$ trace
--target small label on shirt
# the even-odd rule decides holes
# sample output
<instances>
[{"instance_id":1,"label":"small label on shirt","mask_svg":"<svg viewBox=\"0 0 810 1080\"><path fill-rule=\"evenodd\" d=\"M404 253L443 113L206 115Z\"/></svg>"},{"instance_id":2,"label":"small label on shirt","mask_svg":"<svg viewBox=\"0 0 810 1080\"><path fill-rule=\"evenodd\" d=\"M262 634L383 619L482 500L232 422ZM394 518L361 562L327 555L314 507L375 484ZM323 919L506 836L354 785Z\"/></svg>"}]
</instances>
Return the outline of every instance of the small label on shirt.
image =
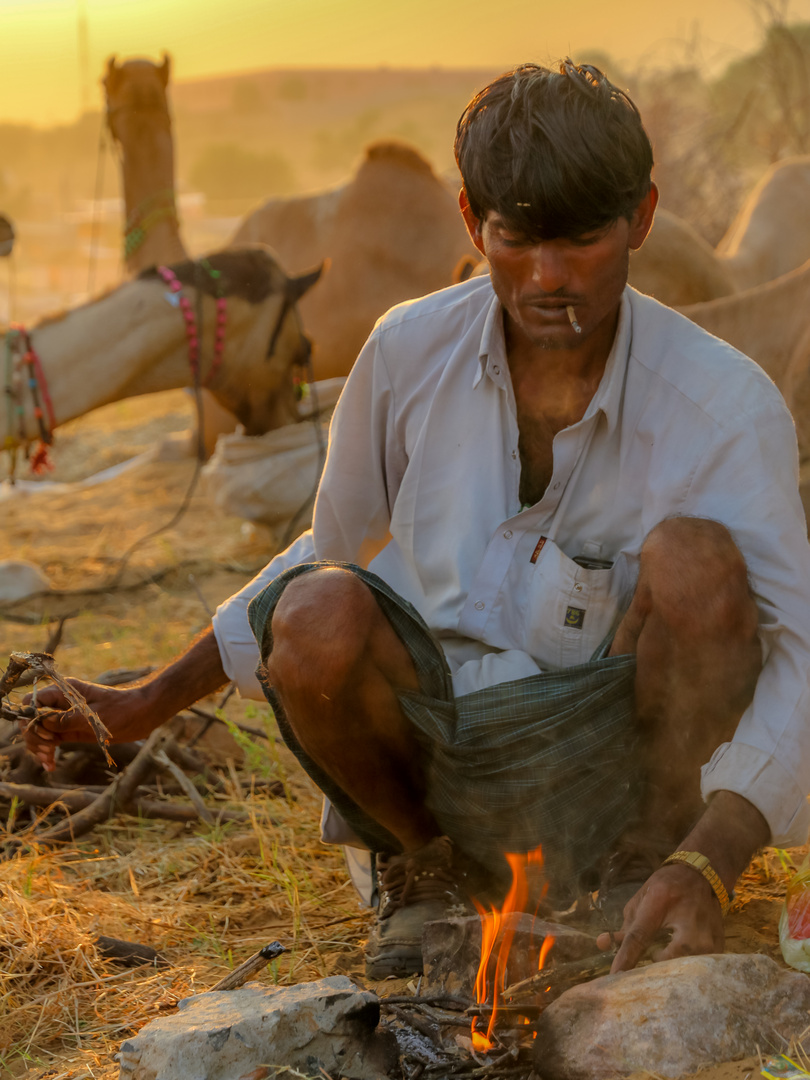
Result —
<instances>
[{"instance_id":1,"label":"small label on shirt","mask_svg":"<svg viewBox=\"0 0 810 1080\"><path fill-rule=\"evenodd\" d=\"M531 556L530 561L533 565L537 560L542 550L545 545L547 539L545 536L541 536Z\"/></svg>"},{"instance_id":2,"label":"small label on shirt","mask_svg":"<svg viewBox=\"0 0 810 1080\"><path fill-rule=\"evenodd\" d=\"M565 626L571 628L582 629L584 622L585 610L572 606L568 606L565 618Z\"/></svg>"}]
</instances>

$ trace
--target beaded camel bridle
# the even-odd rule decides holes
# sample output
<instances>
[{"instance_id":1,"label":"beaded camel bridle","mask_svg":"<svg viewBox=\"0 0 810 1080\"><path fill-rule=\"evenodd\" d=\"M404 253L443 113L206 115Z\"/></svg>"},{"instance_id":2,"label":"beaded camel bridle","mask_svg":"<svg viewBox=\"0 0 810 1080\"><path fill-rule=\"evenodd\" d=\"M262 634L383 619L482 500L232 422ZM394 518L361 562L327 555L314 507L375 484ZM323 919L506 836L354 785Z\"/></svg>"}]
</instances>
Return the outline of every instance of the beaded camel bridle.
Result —
<instances>
[{"instance_id":1,"label":"beaded camel bridle","mask_svg":"<svg viewBox=\"0 0 810 1080\"><path fill-rule=\"evenodd\" d=\"M9 479L13 482L16 470L18 451L23 446L33 472L38 474L52 468L47 450L53 442L53 430L56 425L54 409L39 356L33 346L29 331L20 324L12 324L5 337L5 390L7 417L7 431L4 446L9 455ZM26 433L25 416L27 396L31 400L39 434L39 441L33 453L29 455L30 439Z\"/></svg>"}]
</instances>

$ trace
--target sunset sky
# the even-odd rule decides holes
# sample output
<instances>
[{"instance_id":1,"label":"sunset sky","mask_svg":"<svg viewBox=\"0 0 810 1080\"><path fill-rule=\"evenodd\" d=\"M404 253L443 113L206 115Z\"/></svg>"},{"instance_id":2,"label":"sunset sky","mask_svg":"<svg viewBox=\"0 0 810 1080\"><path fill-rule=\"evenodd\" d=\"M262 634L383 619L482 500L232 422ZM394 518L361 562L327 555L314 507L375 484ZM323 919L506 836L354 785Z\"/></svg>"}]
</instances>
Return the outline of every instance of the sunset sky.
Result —
<instances>
[{"instance_id":1,"label":"sunset sky","mask_svg":"<svg viewBox=\"0 0 810 1080\"><path fill-rule=\"evenodd\" d=\"M175 80L270 67L508 67L526 60L546 61L582 49L600 48L626 64L667 65L688 55L715 67L754 47L762 34L750 0L682 0L668 5L641 0L408 0L396 4L382 0L0 0L0 120L48 124L72 120L79 114L81 101L77 23L82 12L87 24L89 102L96 108L100 102L98 81L108 55L158 57L163 49L172 52ZM791 0L790 19L810 22L810 0Z\"/></svg>"}]
</instances>

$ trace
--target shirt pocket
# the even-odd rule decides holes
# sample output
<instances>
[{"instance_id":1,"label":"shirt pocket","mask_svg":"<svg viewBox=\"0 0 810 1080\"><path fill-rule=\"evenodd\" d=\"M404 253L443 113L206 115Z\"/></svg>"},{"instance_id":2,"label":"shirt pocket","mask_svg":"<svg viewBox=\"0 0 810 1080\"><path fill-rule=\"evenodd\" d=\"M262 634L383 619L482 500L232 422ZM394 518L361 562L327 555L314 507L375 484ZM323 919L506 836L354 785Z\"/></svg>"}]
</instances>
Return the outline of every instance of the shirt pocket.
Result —
<instances>
[{"instance_id":1,"label":"shirt pocket","mask_svg":"<svg viewBox=\"0 0 810 1080\"><path fill-rule=\"evenodd\" d=\"M590 661L616 628L631 598L635 580L633 561L621 553L610 567L583 567L565 554L553 541L546 539L524 578L527 590L524 609L527 650L542 667L566 668Z\"/></svg>"}]
</instances>

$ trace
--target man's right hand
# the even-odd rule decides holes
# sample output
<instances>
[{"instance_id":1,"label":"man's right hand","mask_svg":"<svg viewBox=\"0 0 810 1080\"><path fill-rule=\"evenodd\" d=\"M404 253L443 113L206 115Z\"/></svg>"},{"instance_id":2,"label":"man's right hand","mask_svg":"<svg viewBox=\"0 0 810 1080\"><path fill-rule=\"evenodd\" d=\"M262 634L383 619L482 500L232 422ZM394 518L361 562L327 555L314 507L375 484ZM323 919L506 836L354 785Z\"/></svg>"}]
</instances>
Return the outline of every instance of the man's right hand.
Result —
<instances>
[{"instance_id":1,"label":"man's right hand","mask_svg":"<svg viewBox=\"0 0 810 1080\"><path fill-rule=\"evenodd\" d=\"M75 679L67 680L81 694L111 732L113 744L145 738L157 727L190 705L221 687L227 682L213 630L209 628L197 637L188 650L160 671L132 686L110 687ZM47 772L55 768L55 748L62 742L92 742L96 740L85 718L71 706L56 686L50 686L37 693L38 719L25 730L24 738L29 749L43 764ZM25 700L30 704L33 695L28 695Z\"/></svg>"},{"instance_id":2,"label":"man's right hand","mask_svg":"<svg viewBox=\"0 0 810 1080\"><path fill-rule=\"evenodd\" d=\"M154 693L150 691L150 684L127 687L113 687L86 682L78 679L68 679L69 683L83 696L111 733L113 743L129 742L144 738L166 718L155 708ZM23 733L28 748L42 763L47 772L55 768L54 754L56 747L62 742L95 742L95 736L85 716L71 706L57 686L50 686L38 692L36 701L39 717ZM29 694L24 700L27 705L32 702L33 695Z\"/></svg>"}]
</instances>

